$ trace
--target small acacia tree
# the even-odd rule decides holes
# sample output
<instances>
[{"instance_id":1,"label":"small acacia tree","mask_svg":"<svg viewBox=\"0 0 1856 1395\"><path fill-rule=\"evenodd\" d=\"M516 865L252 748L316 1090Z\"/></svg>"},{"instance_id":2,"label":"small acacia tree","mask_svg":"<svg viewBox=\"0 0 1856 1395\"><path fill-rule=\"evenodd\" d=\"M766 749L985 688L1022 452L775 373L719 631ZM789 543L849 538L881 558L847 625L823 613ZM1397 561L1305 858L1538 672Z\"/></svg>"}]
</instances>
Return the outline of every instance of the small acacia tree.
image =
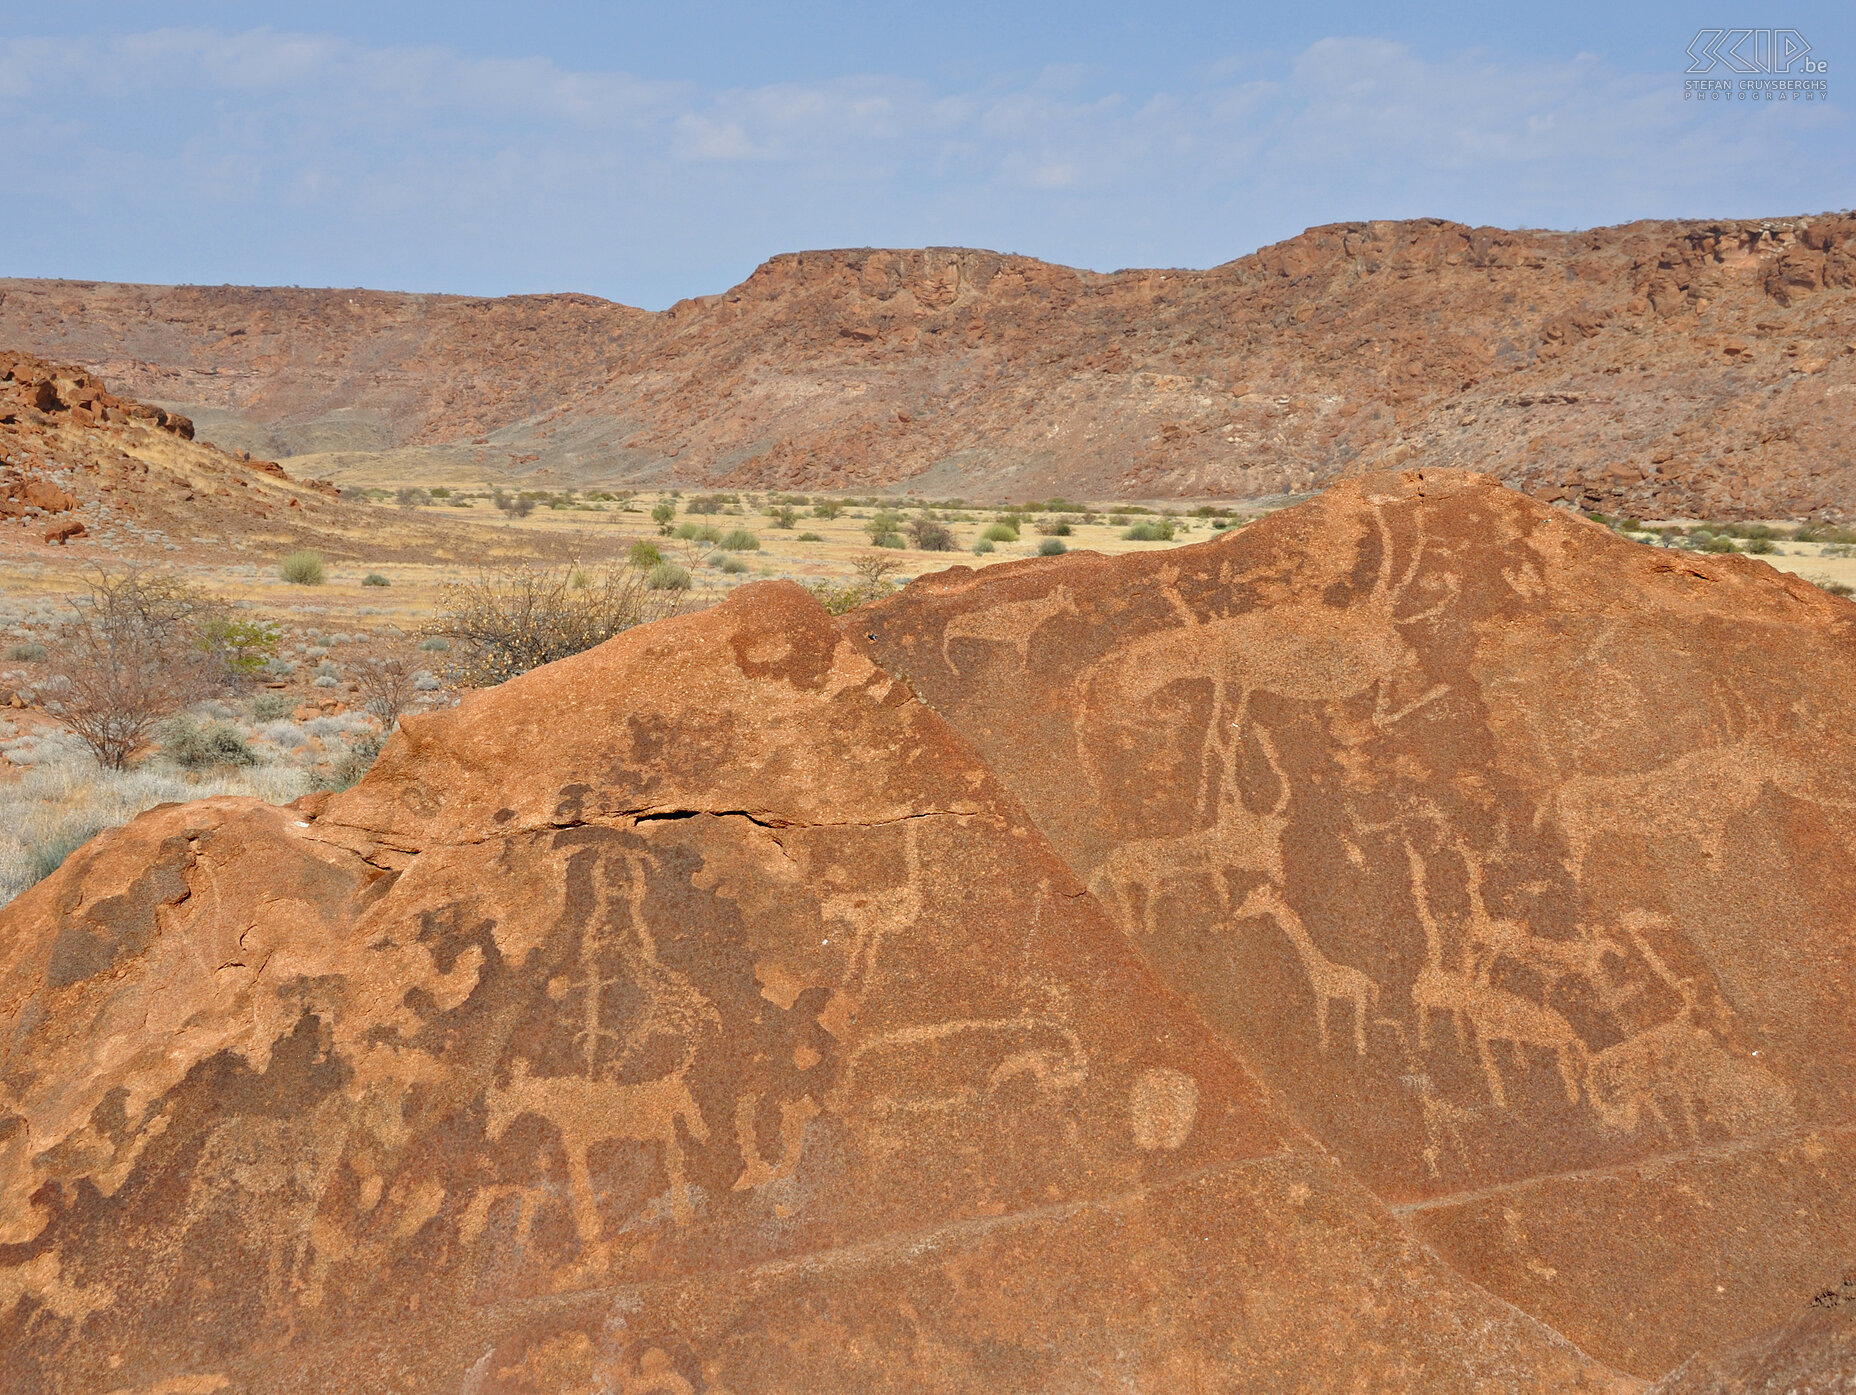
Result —
<instances>
[{"instance_id":1,"label":"small acacia tree","mask_svg":"<svg viewBox=\"0 0 1856 1395\"><path fill-rule=\"evenodd\" d=\"M683 590L652 586L645 571L629 564L611 564L599 569L583 569L577 563L548 569L526 565L481 571L472 579L444 588L440 615L428 632L457 642L461 650L455 666L458 679L477 687L493 685L555 660L586 650L636 625L672 615L683 606ZM585 573L585 585L574 585L576 571Z\"/></svg>"},{"instance_id":2,"label":"small acacia tree","mask_svg":"<svg viewBox=\"0 0 1856 1395\"><path fill-rule=\"evenodd\" d=\"M132 570L99 572L87 585L87 594L73 604L75 613L58 666L59 685L48 705L107 768L121 769L164 718L210 691L218 656L200 644L201 628L215 616L216 602L181 578Z\"/></svg>"}]
</instances>

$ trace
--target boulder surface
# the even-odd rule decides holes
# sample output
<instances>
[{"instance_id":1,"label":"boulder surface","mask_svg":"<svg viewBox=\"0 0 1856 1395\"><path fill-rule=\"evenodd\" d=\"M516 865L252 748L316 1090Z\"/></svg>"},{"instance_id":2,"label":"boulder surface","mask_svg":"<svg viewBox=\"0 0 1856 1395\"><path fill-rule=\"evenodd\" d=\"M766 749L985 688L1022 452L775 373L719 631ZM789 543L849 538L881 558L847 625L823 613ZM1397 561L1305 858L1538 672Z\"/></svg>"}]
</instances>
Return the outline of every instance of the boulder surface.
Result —
<instances>
[{"instance_id":1,"label":"boulder surface","mask_svg":"<svg viewBox=\"0 0 1856 1395\"><path fill-rule=\"evenodd\" d=\"M628 1391L1075 1390L1079 1381L1145 1388L1624 1389L1605 1365L1452 1270L1349 1176L1140 957L964 739L856 647L799 587L766 582L712 611L648 627L403 726L361 786L280 809L231 798L160 808L85 848L0 915L0 1386L11 1392Z\"/></svg>"},{"instance_id":2,"label":"boulder surface","mask_svg":"<svg viewBox=\"0 0 1856 1395\"><path fill-rule=\"evenodd\" d=\"M843 621L850 634L965 736L1140 952L1360 1183L1457 1270L1625 1372L1654 1378L1702 1348L1779 1323L1856 1259L1856 911L1856 608L1751 559L1656 551L1469 473L1414 471L1366 476L1218 540L1153 556L1068 557L938 573Z\"/></svg>"}]
</instances>

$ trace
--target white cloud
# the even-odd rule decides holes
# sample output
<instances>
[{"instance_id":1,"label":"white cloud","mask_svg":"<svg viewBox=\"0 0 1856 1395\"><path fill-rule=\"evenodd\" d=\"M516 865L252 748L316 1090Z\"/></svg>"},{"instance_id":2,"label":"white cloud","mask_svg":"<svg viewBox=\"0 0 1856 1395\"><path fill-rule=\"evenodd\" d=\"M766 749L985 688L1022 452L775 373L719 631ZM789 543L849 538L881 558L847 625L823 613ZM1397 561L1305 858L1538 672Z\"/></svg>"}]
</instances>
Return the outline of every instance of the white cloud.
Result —
<instances>
[{"instance_id":1,"label":"white cloud","mask_svg":"<svg viewBox=\"0 0 1856 1395\"><path fill-rule=\"evenodd\" d=\"M468 58L438 46L375 48L314 34L171 30L99 40L0 39L0 178L32 195L35 217L10 229L5 272L174 279L362 282L464 291L578 287L652 303L718 288L768 254L801 246L949 242L999 246L1088 265L1212 264L1321 220L1430 214L1509 225L1575 226L1647 216L1804 212L1841 198L1856 174L1856 143L1841 107L1701 110L1681 102L1679 73L1624 73L1587 54L1565 62L1523 62L1488 53L1433 55L1378 38L1332 37L1287 58L1209 56L1165 92L1116 91L1100 69L1051 68L1018 84L942 88L883 73L734 90L567 69L540 57Z\"/></svg>"}]
</instances>

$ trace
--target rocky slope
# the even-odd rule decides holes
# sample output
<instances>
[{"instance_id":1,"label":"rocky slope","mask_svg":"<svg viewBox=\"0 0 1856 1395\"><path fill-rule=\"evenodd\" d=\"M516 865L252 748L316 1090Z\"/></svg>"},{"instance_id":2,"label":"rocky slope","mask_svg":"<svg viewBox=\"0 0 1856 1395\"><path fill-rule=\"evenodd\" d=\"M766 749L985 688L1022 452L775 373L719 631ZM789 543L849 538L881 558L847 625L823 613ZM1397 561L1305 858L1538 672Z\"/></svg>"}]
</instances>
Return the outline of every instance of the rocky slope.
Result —
<instances>
[{"instance_id":1,"label":"rocky slope","mask_svg":"<svg viewBox=\"0 0 1856 1395\"><path fill-rule=\"evenodd\" d=\"M98 376L78 366L52 363L24 353L0 351L0 543L76 545L100 561L142 556L190 544L269 555L281 548L312 546L335 556L364 555L376 559L471 556L508 546L484 528L388 518L358 503L342 500L330 481L293 479L280 464L195 439L194 423L186 416L112 393Z\"/></svg>"},{"instance_id":2,"label":"rocky slope","mask_svg":"<svg viewBox=\"0 0 1856 1395\"><path fill-rule=\"evenodd\" d=\"M89 845L0 914L0 1362L28 1390L816 1391L1153 1389L1626 1391L1828 1371L1848 1353L1843 1317L1811 1318L1851 1265L1852 877L1856 608L1745 559L1669 558L1471 476L1376 474L1212 543L1115 561L1083 554L938 576L836 622L794 585L769 581L405 724L361 786L279 810L235 799L161 808Z\"/></svg>"},{"instance_id":3,"label":"rocky slope","mask_svg":"<svg viewBox=\"0 0 1856 1395\"><path fill-rule=\"evenodd\" d=\"M1762 223L1649 222L1571 234L1475 229L1434 220L1326 226L1209 271L1081 272L1020 257L957 249L815 252L776 257L736 288L652 314L577 295L492 300L350 292L0 281L0 339L83 360L146 397L194 413L215 439L274 454L452 444L455 462L481 471L544 469L571 483L622 480L818 489L901 488L968 497L1244 497L1302 491L1349 473L1411 461L1483 468L1539 497L1650 515L1846 517L1856 513L1856 463L1847 447L1856 395L1856 217L1830 216Z\"/></svg>"}]
</instances>

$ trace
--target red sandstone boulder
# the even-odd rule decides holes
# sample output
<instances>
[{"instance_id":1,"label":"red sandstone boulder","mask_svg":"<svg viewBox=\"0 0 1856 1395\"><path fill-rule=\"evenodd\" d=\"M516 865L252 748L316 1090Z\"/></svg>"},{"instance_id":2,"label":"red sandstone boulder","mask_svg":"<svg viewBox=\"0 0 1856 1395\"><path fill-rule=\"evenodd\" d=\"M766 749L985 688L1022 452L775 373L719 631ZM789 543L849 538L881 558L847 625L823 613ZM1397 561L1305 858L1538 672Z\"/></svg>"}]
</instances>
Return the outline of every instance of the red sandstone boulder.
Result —
<instances>
[{"instance_id":1,"label":"red sandstone boulder","mask_svg":"<svg viewBox=\"0 0 1856 1395\"><path fill-rule=\"evenodd\" d=\"M962 738L853 646L799 587L768 582L700 615L662 622L403 726L361 786L282 810L230 798L159 809L93 842L0 914L0 1362L18 1389L501 1392L1058 1391L1105 1382L1145 1389L1627 1389L1559 1336L1453 1273L1311 1142L1177 995L1162 985Z\"/></svg>"},{"instance_id":2,"label":"red sandstone boulder","mask_svg":"<svg viewBox=\"0 0 1856 1395\"><path fill-rule=\"evenodd\" d=\"M1856 608L1755 561L1656 551L1468 474L1368 475L1217 541L1154 555L1068 557L938 573L842 621L848 634L962 733L1143 955L1367 1190L1458 1271L1626 1373L1654 1379L1692 1354L1779 1323L1856 1261L1856 805Z\"/></svg>"}]
</instances>

